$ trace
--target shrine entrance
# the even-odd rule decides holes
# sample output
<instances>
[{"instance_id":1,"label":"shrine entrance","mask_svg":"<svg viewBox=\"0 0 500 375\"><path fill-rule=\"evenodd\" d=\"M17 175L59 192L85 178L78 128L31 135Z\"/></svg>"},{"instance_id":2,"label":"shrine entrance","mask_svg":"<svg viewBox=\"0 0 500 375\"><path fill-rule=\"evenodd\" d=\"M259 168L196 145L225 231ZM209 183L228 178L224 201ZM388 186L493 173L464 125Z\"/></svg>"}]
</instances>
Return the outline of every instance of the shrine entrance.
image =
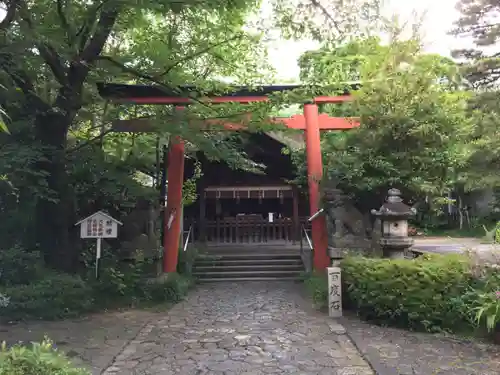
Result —
<instances>
[{"instance_id":1,"label":"shrine entrance","mask_svg":"<svg viewBox=\"0 0 500 375\"><path fill-rule=\"evenodd\" d=\"M198 200L184 208L184 232L191 230L191 241L207 245L234 245L268 245L285 246L298 243L301 225L307 222L308 209L306 192L291 182L296 177L295 167L289 155L282 153L282 148L286 146L284 137L278 138L265 132L259 133L247 133L243 132L239 135L245 140L241 143L242 150L248 158L257 164L263 166L263 173L231 168L226 162L209 160L201 153L195 155L196 162L187 159L185 169L186 176L194 173L194 163L203 173L196 182Z\"/></svg>"},{"instance_id":2,"label":"shrine entrance","mask_svg":"<svg viewBox=\"0 0 500 375\"><path fill-rule=\"evenodd\" d=\"M192 240L210 245L260 244L279 245L298 244L301 225L308 225L306 216L299 217L299 192L294 186L286 185L280 186L238 186L208 187L203 190L203 199L200 199L200 205L205 205L199 210L205 214L197 220L185 222L185 226L189 225L193 227Z\"/></svg>"},{"instance_id":3,"label":"shrine entrance","mask_svg":"<svg viewBox=\"0 0 500 375\"><path fill-rule=\"evenodd\" d=\"M181 86L174 89L152 85L138 85L98 83L98 91L103 98L117 102L150 105L158 104L174 106L178 115L182 116L183 108L195 102L204 102L213 104L234 102L244 104L254 102L267 102L271 93L301 89L300 85L263 86L256 89L245 87L234 87L233 91L222 95L197 92L197 88L192 86ZM319 186L323 172L320 135L320 130L347 130L359 126L359 119L333 117L319 113L318 105L329 103L341 103L351 100L350 90L358 88L359 84L349 84L339 96L315 96L303 102L303 115L297 115L287 118L271 118L269 122L284 125L291 129L304 130L307 162L309 217L319 210L320 203ZM184 140L179 137L171 137L168 154L168 166L166 177L168 181L167 204L164 214L164 272L175 272L177 268L180 238L182 234L182 194L184 180L185 152ZM265 225L266 229L255 233L256 224L252 222L253 232L245 231L250 221L257 219L263 228L265 219L261 214L261 218L235 214L230 220L236 221L245 216L234 228L234 233L229 234L220 227L221 219L210 222L214 237L217 241L226 240L259 239L283 240L290 238L286 229L290 227L289 222L284 219L273 224ZM314 250L314 269L323 270L330 265L330 259L327 253L327 238L325 217L320 217L312 222L312 246ZM156 131L148 119L137 119L119 120L112 125L117 131L134 132ZM237 131L246 130L245 124L221 120L202 120L200 131L212 125L222 125L228 130ZM207 238L208 222L201 228L204 238ZM240 200L245 197L234 196L233 200ZM293 225L298 225L300 221L296 220ZM200 126L199 120L195 126Z\"/></svg>"}]
</instances>

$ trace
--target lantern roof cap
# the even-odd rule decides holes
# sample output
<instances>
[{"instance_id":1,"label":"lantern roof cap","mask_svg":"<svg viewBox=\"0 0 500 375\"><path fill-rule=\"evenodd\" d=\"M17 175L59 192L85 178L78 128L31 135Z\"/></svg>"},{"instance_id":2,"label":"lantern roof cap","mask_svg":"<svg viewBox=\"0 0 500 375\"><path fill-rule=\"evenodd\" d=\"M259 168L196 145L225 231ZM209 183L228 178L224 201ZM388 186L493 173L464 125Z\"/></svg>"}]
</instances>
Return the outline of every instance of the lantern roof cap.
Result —
<instances>
[{"instance_id":1,"label":"lantern roof cap","mask_svg":"<svg viewBox=\"0 0 500 375\"><path fill-rule=\"evenodd\" d=\"M408 218L416 214L416 209L405 204L401 197L401 190L394 188L390 188L387 195L386 201L379 210L372 209L371 213L375 216L385 217L400 218Z\"/></svg>"}]
</instances>

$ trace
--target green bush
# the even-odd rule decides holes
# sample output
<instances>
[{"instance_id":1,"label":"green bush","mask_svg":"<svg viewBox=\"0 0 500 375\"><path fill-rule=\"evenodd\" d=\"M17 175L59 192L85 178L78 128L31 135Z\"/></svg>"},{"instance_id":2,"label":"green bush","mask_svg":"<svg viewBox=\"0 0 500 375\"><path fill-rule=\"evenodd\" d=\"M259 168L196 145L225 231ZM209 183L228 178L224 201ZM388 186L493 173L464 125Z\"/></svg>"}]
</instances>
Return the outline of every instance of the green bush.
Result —
<instances>
[{"instance_id":1,"label":"green bush","mask_svg":"<svg viewBox=\"0 0 500 375\"><path fill-rule=\"evenodd\" d=\"M7 249L0 249L0 284L5 286L23 284L27 284L40 277L43 270L43 265L40 254L36 251L30 252L18 247L15 247Z\"/></svg>"},{"instance_id":2,"label":"green bush","mask_svg":"<svg viewBox=\"0 0 500 375\"><path fill-rule=\"evenodd\" d=\"M40 343L32 343L30 347L18 345L8 348L4 342L0 349L0 375L90 375L90 372L84 369L78 369L63 355L54 349L50 340L47 339Z\"/></svg>"},{"instance_id":3,"label":"green bush","mask_svg":"<svg viewBox=\"0 0 500 375\"><path fill-rule=\"evenodd\" d=\"M43 267L43 263L38 254L25 251L19 248L13 248L0 253L0 319L18 320L23 319L41 319L50 320L77 316L84 313L101 309L137 305L143 303L177 302L185 296L192 282L191 278L178 275L170 275L166 281L149 283L148 276L152 262L138 255L133 262L122 262L109 252L102 260L99 279L95 278L94 263L87 259L83 276L55 273Z\"/></svg>"},{"instance_id":4,"label":"green bush","mask_svg":"<svg viewBox=\"0 0 500 375\"><path fill-rule=\"evenodd\" d=\"M377 322L412 329L435 331L443 330L466 333L479 329L479 333L490 331L500 319L499 306L500 277L499 266L484 264L464 255L426 255L413 260L406 259L396 260L355 257L347 257L341 262L342 274L344 307L355 311L363 318ZM305 279L305 283L317 307L326 306L328 297L326 275L314 274Z\"/></svg>"},{"instance_id":5,"label":"green bush","mask_svg":"<svg viewBox=\"0 0 500 375\"><path fill-rule=\"evenodd\" d=\"M306 276L305 281L306 288L312 299L314 304L314 307L320 309L324 308L328 303L328 283L326 275L314 272L312 275Z\"/></svg>"},{"instance_id":6,"label":"green bush","mask_svg":"<svg viewBox=\"0 0 500 375\"><path fill-rule=\"evenodd\" d=\"M4 295L8 300L0 310L0 316L5 318L20 319L54 319L77 316L79 314L90 311L93 306L93 296L91 288L79 277L65 274L47 273L42 279L35 281L28 285L18 285L0 288L0 294Z\"/></svg>"},{"instance_id":7,"label":"green bush","mask_svg":"<svg viewBox=\"0 0 500 375\"><path fill-rule=\"evenodd\" d=\"M434 255L421 257L414 260L406 260L370 259L358 257L347 258L342 262L344 290L346 294L346 303L356 309L359 314L365 318L387 322L412 329L424 329L431 331L456 328L463 321L463 317L453 307L452 298L465 295L473 281L469 262L466 257L458 255Z\"/></svg>"},{"instance_id":8,"label":"green bush","mask_svg":"<svg viewBox=\"0 0 500 375\"><path fill-rule=\"evenodd\" d=\"M154 280L144 285L144 293L147 299L151 302L159 303L166 302L179 302L186 296L193 283L193 279L189 277L178 274L169 274L167 279L163 281L161 280Z\"/></svg>"},{"instance_id":9,"label":"green bush","mask_svg":"<svg viewBox=\"0 0 500 375\"><path fill-rule=\"evenodd\" d=\"M94 270L89 270L87 277L88 282L91 286L94 292L96 303L102 306L130 304L134 305L146 301L150 300L147 290L148 289L147 280L152 261L145 259L139 254L133 262L124 263L120 263L118 259L110 257L106 259L101 270L99 279L95 280Z\"/></svg>"}]
</instances>

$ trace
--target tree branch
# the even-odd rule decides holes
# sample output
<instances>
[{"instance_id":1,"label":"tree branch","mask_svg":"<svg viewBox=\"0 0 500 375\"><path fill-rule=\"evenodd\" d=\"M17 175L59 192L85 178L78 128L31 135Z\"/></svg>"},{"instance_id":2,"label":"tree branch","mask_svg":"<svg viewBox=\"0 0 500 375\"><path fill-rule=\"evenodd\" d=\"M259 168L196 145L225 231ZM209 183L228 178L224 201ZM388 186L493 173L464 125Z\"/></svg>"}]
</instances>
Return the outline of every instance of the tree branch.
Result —
<instances>
[{"instance_id":1,"label":"tree branch","mask_svg":"<svg viewBox=\"0 0 500 375\"><path fill-rule=\"evenodd\" d=\"M40 43L38 47L40 54L50 68L56 79L61 85L67 84L67 75L66 77L67 70L64 65L59 55L55 49L51 45L44 43Z\"/></svg>"},{"instance_id":2,"label":"tree branch","mask_svg":"<svg viewBox=\"0 0 500 375\"><path fill-rule=\"evenodd\" d=\"M87 44L82 51L79 57L82 62L87 63L91 63L97 59L99 55L102 51L107 40L114 26L119 14L120 10L117 8L110 8L110 9L102 11L97 24L95 32Z\"/></svg>"},{"instance_id":3,"label":"tree branch","mask_svg":"<svg viewBox=\"0 0 500 375\"><path fill-rule=\"evenodd\" d=\"M79 30L77 31L76 36L80 38L79 47L79 51L83 51L84 48L88 41L92 28L96 21L98 17L99 12L106 4L109 0L103 0L100 4L96 4L94 8L88 11L87 16Z\"/></svg>"},{"instance_id":4,"label":"tree branch","mask_svg":"<svg viewBox=\"0 0 500 375\"><path fill-rule=\"evenodd\" d=\"M42 99L37 95L33 84L30 79L26 76L24 72L16 69L14 63L11 61L5 61L1 64L3 69L12 80L22 91L27 99L28 102L32 102L36 107L41 108L45 110L49 109L49 105Z\"/></svg>"},{"instance_id":5,"label":"tree branch","mask_svg":"<svg viewBox=\"0 0 500 375\"><path fill-rule=\"evenodd\" d=\"M65 0L57 0L57 11L60 21L61 25L65 32L68 46L71 47L72 45L73 37L74 39L73 31L67 19L64 8L63 1Z\"/></svg>"},{"instance_id":6,"label":"tree branch","mask_svg":"<svg viewBox=\"0 0 500 375\"><path fill-rule=\"evenodd\" d=\"M40 55L47 65L48 65L57 81L63 86L67 83L66 69L60 57L55 48L46 42L40 41L35 32L35 27L31 18L29 11L23 3L22 13L21 14L21 18L28 27L28 29L32 35L36 46L39 51Z\"/></svg>"},{"instance_id":7,"label":"tree branch","mask_svg":"<svg viewBox=\"0 0 500 375\"><path fill-rule=\"evenodd\" d=\"M79 144L73 148L66 151L66 155L77 151L95 142L100 140L106 135L114 131L113 130L112 128L111 128L88 140Z\"/></svg>"},{"instance_id":8,"label":"tree branch","mask_svg":"<svg viewBox=\"0 0 500 375\"><path fill-rule=\"evenodd\" d=\"M129 67L118 61L114 58L110 56L105 55L101 55L97 57L97 60L107 61L111 63L113 65L121 69L121 70L134 76L145 80L152 81L153 83L157 83L163 86L165 86L163 84L159 83L157 79L155 77L145 73L139 71L139 70Z\"/></svg>"},{"instance_id":9,"label":"tree branch","mask_svg":"<svg viewBox=\"0 0 500 375\"><path fill-rule=\"evenodd\" d=\"M117 7L110 7L110 8L101 12L94 33L78 56L77 56L71 61L68 76L68 92L60 96L57 101L62 102L70 100L68 94L79 93L92 64L97 60L103 49L110 35L118 17L121 8Z\"/></svg>"},{"instance_id":10,"label":"tree branch","mask_svg":"<svg viewBox=\"0 0 500 375\"><path fill-rule=\"evenodd\" d=\"M185 56L169 66L164 72L154 76L157 79L162 77L168 74L172 70L176 67L185 62L189 61L206 53L215 48L235 40L243 38L243 34L239 34L223 41L208 46L208 47L204 48L186 56Z\"/></svg>"},{"instance_id":11,"label":"tree branch","mask_svg":"<svg viewBox=\"0 0 500 375\"><path fill-rule=\"evenodd\" d=\"M328 11L319 1L320 0L310 0L312 5L317 8L322 12L324 16L330 20L337 31L338 33L342 35L342 32L339 24L338 23Z\"/></svg>"},{"instance_id":12,"label":"tree branch","mask_svg":"<svg viewBox=\"0 0 500 375\"><path fill-rule=\"evenodd\" d=\"M11 25L15 18L17 13L18 8L22 5L23 1L24 0L12 0L8 1L5 1L6 5L5 12L6 10L6 15L4 19L0 22L0 29L1 31L5 30Z\"/></svg>"},{"instance_id":13,"label":"tree branch","mask_svg":"<svg viewBox=\"0 0 500 375\"><path fill-rule=\"evenodd\" d=\"M126 66L112 57L104 55L98 56L98 60L108 61L113 65L119 68L123 71L137 78L140 78L147 81L157 84L159 89L161 90L166 88L166 85L155 77L146 73L141 72L136 69ZM189 98L200 104L208 107L207 104L196 98L191 97ZM179 91L177 85L173 87L169 87L169 90Z\"/></svg>"}]
</instances>

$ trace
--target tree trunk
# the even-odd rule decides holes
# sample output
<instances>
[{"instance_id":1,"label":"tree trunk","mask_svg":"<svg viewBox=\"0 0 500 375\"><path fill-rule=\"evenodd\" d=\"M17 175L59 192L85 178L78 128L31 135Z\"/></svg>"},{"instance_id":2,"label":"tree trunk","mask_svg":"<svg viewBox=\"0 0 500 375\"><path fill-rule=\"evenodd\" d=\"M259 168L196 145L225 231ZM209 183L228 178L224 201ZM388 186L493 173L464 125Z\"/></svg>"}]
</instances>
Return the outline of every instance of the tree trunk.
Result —
<instances>
[{"instance_id":1,"label":"tree trunk","mask_svg":"<svg viewBox=\"0 0 500 375\"><path fill-rule=\"evenodd\" d=\"M463 228L464 221L463 214L463 203L460 194L458 196L458 205L459 223L459 229L462 230Z\"/></svg>"},{"instance_id":2,"label":"tree trunk","mask_svg":"<svg viewBox=\"0 0 500 375\"><path fill-rule=\"evenodd\" d=\"M39 169L47 174L46 179L47 187L52 192L49 199L39 198L36 204L35 222L36 226L36 242L44 257L46 264L50 267L67 271L73 270L76 264L78 254L75 247L70 245L69 229L75 224L69 221L72 203L66 167L66 154L65 156L67 133L72 119L59 112L52 109L37 114L35 122L35 137L42 147L43 159L37 163Z\"/></svg>"}]
</instances>

